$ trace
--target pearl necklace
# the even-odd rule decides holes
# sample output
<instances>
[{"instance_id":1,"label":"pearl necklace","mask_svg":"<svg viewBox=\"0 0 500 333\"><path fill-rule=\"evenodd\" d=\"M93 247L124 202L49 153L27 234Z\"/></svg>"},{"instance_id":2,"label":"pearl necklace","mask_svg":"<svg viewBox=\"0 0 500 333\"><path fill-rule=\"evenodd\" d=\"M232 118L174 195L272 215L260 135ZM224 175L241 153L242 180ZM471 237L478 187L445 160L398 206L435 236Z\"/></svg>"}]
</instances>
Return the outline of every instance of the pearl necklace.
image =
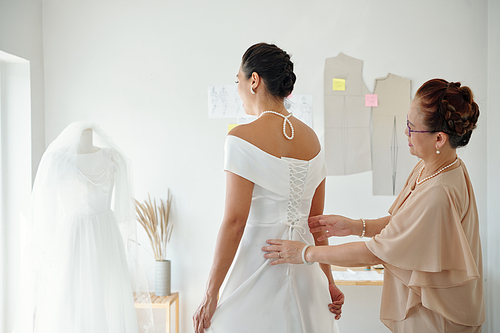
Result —
<instances>
[{"instance_id":1,"label":"pearl necklace","mask_svg":"<svg viewBox=\"0 0 500 333\"><path fill-rule=\"evenodd\" d=\"M431 175L419 181L421 174L425 166L425 165L421 168L418 174L417 181L416 179L416 184L419 185L428 180L436 176L446 169L454 165L458 160L458 158L456 158L452 163L438 170L438 171Z\"/></svg>"},{"instance_id":2,"label":"pearl necklace","mask_svg":"<svg viewBox=\"0 0 500 333\"><path fill-rule=\"evenodd\" d=\"M289 140L292 140L294 137L294 129L290 120L289 119L290 116L292 116L292 113L288 113L290 114L286 116L278 112L272 111L263 111L259 117L260 118L263 114L267 113L271 113L282 117L284 118L283 127L283 133L285 137ZM286 124L288 123L291 129L291 136L288 136L286 132Z\"/></svg>"}]
</instances>

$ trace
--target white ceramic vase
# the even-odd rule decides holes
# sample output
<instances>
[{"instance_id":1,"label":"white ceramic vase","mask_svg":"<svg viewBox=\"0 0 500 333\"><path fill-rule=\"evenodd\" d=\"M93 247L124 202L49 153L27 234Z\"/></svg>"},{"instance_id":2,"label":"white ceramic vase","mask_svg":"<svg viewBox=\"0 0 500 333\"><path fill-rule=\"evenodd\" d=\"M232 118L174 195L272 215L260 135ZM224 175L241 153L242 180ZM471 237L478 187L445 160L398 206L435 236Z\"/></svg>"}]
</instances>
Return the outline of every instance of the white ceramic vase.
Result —
<instances>
[{"instance_id":1,"label":"white ceramic vase","mask_svg":"<svg viewBox=\"0 0 500 333\"><path fill-rule=\"evenodd\" d=\"M167 296L171 294L170 286L170 280L171 274L170 267L171 269L171 264L170 260L163 260L159 261L156 261L155 266L155 295L160 296Z\"/></svg>"}]
</instances>

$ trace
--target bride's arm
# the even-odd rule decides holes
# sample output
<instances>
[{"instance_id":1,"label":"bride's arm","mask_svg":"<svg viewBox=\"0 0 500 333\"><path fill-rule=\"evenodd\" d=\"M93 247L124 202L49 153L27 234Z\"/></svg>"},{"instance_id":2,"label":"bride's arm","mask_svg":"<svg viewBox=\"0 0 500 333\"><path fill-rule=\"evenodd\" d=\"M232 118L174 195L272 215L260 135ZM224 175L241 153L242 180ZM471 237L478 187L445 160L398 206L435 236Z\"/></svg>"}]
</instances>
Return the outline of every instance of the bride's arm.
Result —
<instances>
[{"instance_id":1,"label":"bride's arm","mask_svg":"<svg viewBox=\"0 0 500 333\"><path fill-rule=\"evenodd\" d=\"M328 284L329 290L332 300L332 302L329 306L330 311L336 315L336 319L340 319L341 311L342 306L344 302L344 296L342 292L338 288L335 284L332 273L330 265L319 263L320 267L326 276L328 280ZM324 207L325 191L325 180L323 180L317 188L313 197L309 217L323 214ZM327 246L329 245L327 236L324 240L319 241L318 239L325 234L324 230L323 232L317 232L313 234L316 246L326 245Z\"/></svg>"},{"instance_id":2,"label":"bride's arm","mask_svg":"<svg viewBox=\"0 0 500 333\"><path fill-rule=\"evenodd\" d=\"M217 239L214 256L203 300L193 317L194 328L196 333L200 333L210 326L211 319L216 309L219 290L231 265L237 250L244 231L250 208L254 184L251 182L231 172L226 172L226 194L224 215Z\"/></svg>"}]
</instances>

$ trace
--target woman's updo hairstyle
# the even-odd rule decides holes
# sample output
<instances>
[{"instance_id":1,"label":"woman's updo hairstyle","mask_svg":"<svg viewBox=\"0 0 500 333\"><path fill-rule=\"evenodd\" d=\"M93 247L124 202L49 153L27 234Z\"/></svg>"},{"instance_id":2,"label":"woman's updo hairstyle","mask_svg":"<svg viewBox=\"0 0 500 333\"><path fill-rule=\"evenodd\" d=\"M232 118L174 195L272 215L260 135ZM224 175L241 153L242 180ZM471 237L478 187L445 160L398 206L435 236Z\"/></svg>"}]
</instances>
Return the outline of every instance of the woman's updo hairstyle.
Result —
<instances>
[{"instance_id":1,"label":"woman's updo hairstyle","mask_svg":"<svg viewBox=\"0 0 500 333\"><path fill-rule=\"evenodd\" d=\"M479 110L478 105L474 102L472 91L466 86L461 87L459 82L450 83L442 79L432 79L423 84L418 90L415 97L419 99L423 114L423 124L429 130L437 132L443 132L448 134L451 147L454 148L462 147L468 144L473 130L476 126L479 115Z\"/></svg>"},{"instance_id":2,"label":"woman's updo hairstyle","mask_svg":"<svg viewBox=\"0 0 500 333\"><path fill-rule=\"evenodd\" d=\"M263 80L269 93L275 97L284 98L288 96L292 93L296 77L293 71L293 65L288 54L274 44L260 43L254 45L247 49L242 58L242 70L248 80L255 71Z\"/></svg>"}]
</instances>

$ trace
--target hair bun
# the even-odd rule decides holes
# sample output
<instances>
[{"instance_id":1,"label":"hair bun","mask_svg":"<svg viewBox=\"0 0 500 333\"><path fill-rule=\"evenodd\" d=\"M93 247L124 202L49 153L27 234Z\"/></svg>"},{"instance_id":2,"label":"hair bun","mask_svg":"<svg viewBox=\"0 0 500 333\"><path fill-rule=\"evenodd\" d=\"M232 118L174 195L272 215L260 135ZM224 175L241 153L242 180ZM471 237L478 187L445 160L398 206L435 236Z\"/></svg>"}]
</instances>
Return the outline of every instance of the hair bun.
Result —
<instances>
[{"instance_id":1,"label":"hair bun","mask_svg":"<svg viewBox=\"0 0 500 333\"><path fill-rule=\"evenodd\" d=\"M292 93L294 85L296 78L294 73L293 72L289 72L283 80L281 86L280 94L278 94L282 97L287 97Z\"/></svg>"},{"instance_id":2,"label":"hair bun","mask_svg":"<svg viewBox=\"0 0 500 333\"><path fill-rule=\"evenodd\" d=\"M479 106L474 102L472 90L465 86L462 87L460 82L454 82L450 83L441 79L432 79L423 84L416 93L416 97L419 98L424 112L424 123L429 130L448 133L450 142L452 148L464 146L468 143L472 132L476 127L479 115Z\"/></svg>"},{"instance_id":3,"label":"hair bun","mask_svg":"<svg viewBox=\"0 0 500 333\"><path fill-rule=\"evenodd\" d=\"M284 98L290 95L293 89L296 79L293 69L293 64L288 54L274 44L260 43L252 46L246 51L242 58L242 69L248 80L253 72L258 73L265 83L267 89L270 94L275 97Z\"/></svg>"}]
</instances>

